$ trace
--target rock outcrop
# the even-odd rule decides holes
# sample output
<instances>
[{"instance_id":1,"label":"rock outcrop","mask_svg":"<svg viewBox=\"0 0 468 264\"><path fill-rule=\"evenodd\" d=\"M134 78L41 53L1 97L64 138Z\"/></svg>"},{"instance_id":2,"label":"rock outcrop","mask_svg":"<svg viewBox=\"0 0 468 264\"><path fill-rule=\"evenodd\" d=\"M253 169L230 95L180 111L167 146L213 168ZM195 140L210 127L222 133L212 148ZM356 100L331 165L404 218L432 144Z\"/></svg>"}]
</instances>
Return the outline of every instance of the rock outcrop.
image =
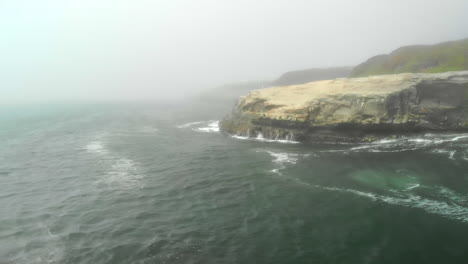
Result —
<instances>
[{"instance_id":1,"label":"rock outcrop","mask_svg":"<svg viewBox=\"0 0 468 264\"><path fill-rule=\"evenodd\" d=\"M305 142L354 142L371 141L385 137L410 133L456 131L468 131L468 71L432 74L424 73L411 73L320 81L304 84L256 90L240 98L232 113L220 122L221 130L226 133L252 137L263 137L273 139L290 139Z\"/></svg>"}]
</instances>

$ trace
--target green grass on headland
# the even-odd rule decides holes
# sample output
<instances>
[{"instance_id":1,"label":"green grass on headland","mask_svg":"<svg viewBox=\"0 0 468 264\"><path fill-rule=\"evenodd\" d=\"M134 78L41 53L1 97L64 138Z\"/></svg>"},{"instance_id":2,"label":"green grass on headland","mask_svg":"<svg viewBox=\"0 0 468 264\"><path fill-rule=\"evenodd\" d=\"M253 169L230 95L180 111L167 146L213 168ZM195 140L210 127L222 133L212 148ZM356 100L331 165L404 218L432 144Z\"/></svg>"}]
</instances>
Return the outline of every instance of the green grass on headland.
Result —
<instances>
[{"instance_id":1,"label":"green grass on headland","mask_svg":"<svg viewBox=\"0 0 468 264\"><path fill-rule=\"evenodd\" d=\"M350 77L364 77L373 75L392 74L410 72L414 72L437 73L442 72L468 70L468 39L462 39L464 40L446 42L434 45L420 45L401 47L389 54L376 56L357 66L353 70Z\"/></svg>"}]
</instances>

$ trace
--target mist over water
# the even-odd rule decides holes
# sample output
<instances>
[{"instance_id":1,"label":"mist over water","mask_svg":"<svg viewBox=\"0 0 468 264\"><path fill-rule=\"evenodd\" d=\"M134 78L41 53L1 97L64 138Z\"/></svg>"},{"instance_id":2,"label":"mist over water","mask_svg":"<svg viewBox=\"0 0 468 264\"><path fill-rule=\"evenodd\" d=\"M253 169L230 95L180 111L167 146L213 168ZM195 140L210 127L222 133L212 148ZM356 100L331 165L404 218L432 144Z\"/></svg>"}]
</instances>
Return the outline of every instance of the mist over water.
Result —
<instances>
[{"instance_id":1,"label":"mist over water","mask_svg":"<svg viewBox=\"0 0 468 264\"><path fill-rule=\"evenodd\" d=\"M390 0L375 1L371 0L348 1L344 0L310 1L296 0L254 1L246 0L228 1L206 0L193 1L187 0L99 0L66 1L54 0L31 1L17 0L2 0L0 4L0 27L2 34L0 43L1 103L35 103L143 101L179 101L226 83L257 80L272 81L285 72L313 68L323 68L341 66L354 66L373 56L390 52L398 47L417 44L431 44L468 37L466 30L468 2L464 0Z\"/></svg>"},{"instance_id":2,"label":"mist over water","mask_svg":"<svg viewBox=\"0 0 468 264\"><path fill-rule=\"evenodd\" d=\"M358 145L315 145L293 144L255 139L240 139L221 134L217 128L217 114L151 105L80 105L17 109L17 118L1 118L0 181L2 188L0 203L0 257L7 263L309 263L313 261L321 263L458 263L466 259L468 223L468 167L467 152L468 138L466 134L446 135L431 134Z\"/></svg>"}]
</instances>

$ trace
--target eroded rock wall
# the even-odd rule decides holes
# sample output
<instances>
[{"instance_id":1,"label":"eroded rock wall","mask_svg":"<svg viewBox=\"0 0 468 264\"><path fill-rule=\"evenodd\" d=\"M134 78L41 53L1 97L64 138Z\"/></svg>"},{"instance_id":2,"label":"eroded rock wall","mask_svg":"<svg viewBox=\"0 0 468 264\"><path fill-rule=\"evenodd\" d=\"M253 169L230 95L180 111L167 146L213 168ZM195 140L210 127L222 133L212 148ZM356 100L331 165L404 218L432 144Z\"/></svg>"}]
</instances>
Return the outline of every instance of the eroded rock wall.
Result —
<instances>
[{"instance_id":1,"label":"eroded rock wall","mask_svg":"<svg viewBox=\"0 0 468 264\"><path fill-rule=\"evenodd\" d=\"M426 131L468 131L468 71L437 74L405 74L378 76L364 78L342 79L314 82L302 85L278 87L254 91L239 100L232 113L221 122L221 129L227 133L253 137L261 136L273 139L293 139L301 141L371 141L379 138L408 133L418 133Z\"/></svg>"}]
</instances>

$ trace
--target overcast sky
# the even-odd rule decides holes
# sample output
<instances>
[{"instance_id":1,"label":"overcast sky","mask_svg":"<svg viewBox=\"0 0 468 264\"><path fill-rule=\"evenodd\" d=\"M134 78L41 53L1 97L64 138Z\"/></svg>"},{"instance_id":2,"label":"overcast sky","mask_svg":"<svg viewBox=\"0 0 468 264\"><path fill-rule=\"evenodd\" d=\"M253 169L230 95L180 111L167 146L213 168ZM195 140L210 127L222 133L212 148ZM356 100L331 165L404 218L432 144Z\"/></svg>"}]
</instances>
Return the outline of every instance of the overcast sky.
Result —
<instances>
[{"instance_id":1,"label":"overcast sky","mask_svg":"<svg viewBox=\"0 0 468 264\"><path fill-rule=\"evenodd\" d=\"M313 67L325 67L357 64L374 55L387 53L400 46L412 44L429 44L468 37L468 1L464 0L277 0L262 1L256 0L86 0L0 0L0 103L84 100L159 100L190 95L197 91L228 82L243 80L262 80L273 79L287 71Z\"/></svg>"}]
</instances>

